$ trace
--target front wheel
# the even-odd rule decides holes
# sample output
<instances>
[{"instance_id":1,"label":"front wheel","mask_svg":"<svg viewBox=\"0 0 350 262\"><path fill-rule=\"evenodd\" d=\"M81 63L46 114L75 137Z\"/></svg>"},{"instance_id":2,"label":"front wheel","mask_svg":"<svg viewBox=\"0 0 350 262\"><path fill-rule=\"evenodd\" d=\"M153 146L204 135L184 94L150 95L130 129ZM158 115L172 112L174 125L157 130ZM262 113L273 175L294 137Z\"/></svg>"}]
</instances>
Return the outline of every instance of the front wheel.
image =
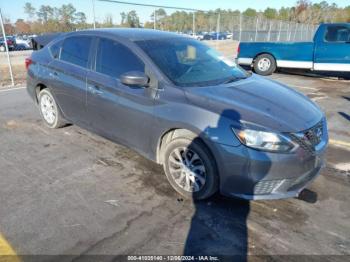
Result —
<instances>
[{"instance_id":1,"label":"front wheel","mask_svg":"<svg viewBox=\"0 0 350 262\"><path fill-rule=\"evenodd\" d=\"M254 70L257 74L266 76L267 75L271 75L276 69L276 62L273 56L272 56L268 54L262 54L257 57L254 62Z\"/></svg>"},{"instance_id":2,"label":"front wheel","mask_svg":"<svg viewBox=\"0 0 350 262\"><path fill-rule=\"evenodd\" d=\"M182 137L184 138L177 138L173 140L166 146L163 165L165 173L170 183L175 190L185 197L195 199L193 200L205 199L214 194L218 189L218 179L216 165L211 154L204 144L198 139L193 139Z\"/></svg>"}]
</instances>

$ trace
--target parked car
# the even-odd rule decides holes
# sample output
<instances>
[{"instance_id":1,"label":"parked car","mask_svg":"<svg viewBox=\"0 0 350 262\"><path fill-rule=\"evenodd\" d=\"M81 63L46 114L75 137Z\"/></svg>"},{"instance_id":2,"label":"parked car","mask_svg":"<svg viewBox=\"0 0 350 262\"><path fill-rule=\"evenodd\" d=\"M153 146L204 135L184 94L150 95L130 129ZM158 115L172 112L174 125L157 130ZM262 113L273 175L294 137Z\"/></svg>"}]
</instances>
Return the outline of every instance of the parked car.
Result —
<instances>
[{"instance_id":1,"label":"parked car","mask_svg":"<svg viewBox=\"0 0 350 262\"><path fill-rule=\"evenodd\" d=\"M9 38L6 38L8 47L10 52L11 51L15 48L15 41L14 43L13 39ZM6 47L5 42L3 37L1 37L0 40L0 52L4 52L6 51Z\"/></svg>"},{"instance_id":2,"label":"parked car","mask_svg":"<svg viewBox=\"0 0 350 262\"><path fill-rule=\"evenodd\" d=\"M14 38L16 39L16 44L15 49L18 50L26 50L31 48L31 45L30 44L31 40L27 38L19 37Z\"/></svg>"},{"instance_id":3,"label":"parked car","mask_svg":"<svg viewBox=\"0 0 350 262\"><path fill-rule=\"evenodd\" d=\"M53 40L26 60L27 74L27 91L38 107L44 122L50 128L61 128L67 123L73 123L133 149L149 159L161 164L171 185L183 196L198 199L208 198L218 190L225 195L250 199L276 199L294 197L318 175L323 165L323 157L328 141L326 119L319 107L305 96L281 84L247 72L228 60L223 59L216 51L196 40L173 33L143 29L98 29L63 34Z\"/></svg>"},{"instance_id":4,"label":"parked car","mask_svg":"<svg viewBox=\"0 0 350 262\"><path fill-rule=\"evenodd\" d=\"M223 40L227 39L227 34L223 32L218 33L216 32L212 32L214 33L210 33L203 35L203 40Z\"/></svg>"},{"instance_id":5,"label":"parked car","mask_svg":"<svg viewBox=\"0 0 350 262\"><path fill-rule=\"evenodd\" d=\"M241 65L248 65L253 67L255 72L261 75L270 75L278 68L295 68L312 70L317 71L350 72L350 23L340 23L336 24L321 24L315 34L313 42L249 42L243 42L239 44L238 63Z\"/></svg>"},{"instance_id":6,"label":"parked car","mask_svg":"<svg viewBox=\"0 0 350 262\"><path fill-rule=\"evenodd\" d=\"M193 34L194 33L191 33L187 34L188 36L194 39L201 40L203 40L203 34L199 33Z\"/></svg>"}]
</instances>

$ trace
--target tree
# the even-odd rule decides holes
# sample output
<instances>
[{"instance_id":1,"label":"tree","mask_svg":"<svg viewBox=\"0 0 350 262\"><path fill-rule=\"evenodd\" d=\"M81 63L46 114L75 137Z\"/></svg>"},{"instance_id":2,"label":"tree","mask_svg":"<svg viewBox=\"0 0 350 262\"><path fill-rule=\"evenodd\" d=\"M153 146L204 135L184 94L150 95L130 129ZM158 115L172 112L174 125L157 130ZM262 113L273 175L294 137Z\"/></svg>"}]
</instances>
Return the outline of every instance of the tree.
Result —
<instances>
[{"instance_id":1,"label":"tree","mask_svg":"<svg viewBox=\"0 0 350 262\"><path fill-rule=\"evenodd\" d=\"M163 31L165 26L167 18L167 14L165 10L163 8L159 8L153 12L152 13L150 17L151 17L151 21L157 20L156 21L156 28L158 28L160 27ZM155 18L154 16L155 13ZM152 26L153 28L153 25Z\"/></svg>"},{"instance_id":2,"label":"tree","mask_svg":"<svg viewBox=\"0 0 350 262\"><path fill-rule=\"evenodd\" d=\"M125 12L122 12L120 13L121 17L121 25L124 25L126 22L127 16Z\"/></svg>"},{"instance_id":3,"label":"tree","mask_svg":"<svg viewBox=\"0 0 350 262\"><path fill-rule=\"evenodd\" d=\"M266 18L271 19L276 19L278 15L278 13L276 9L270 8L266 8L264 12L263 13Z\"/></svg>"},{"instance_id":4,"label":"tree","mask_svg":"<svg viewBox=\"0 0 350 262\"><path fill-rule=\"evenodd\" d=\"M31 3L27 2L26 1L24 8L24 13L27 14L28 18L28 20L32 20L35 15L35 13L36 9L33 7Z\"/></svg>"},{"instance_id":5,"label":"tree","mask_svg":"<svg viewBox=\"0 0 350 262\"><path fill-rule=\"evenodd\" d=\"M288 20L290 19L290 8L285 8L283 7L279 10L278 15L278 19L287 21Z\"/></svg>"},{"instance_id":6,"label":"tree","mask_svg":"<svg viewBox=\"0 0 350 262\"><path fill-rule=\"evenodd\" d=\"M16 33L21 34L29 34L30 32L30 25L27 23L22 19L18 19L15 24L16 29Z\"/></svg>"},{"instance_id":7,"label":"tree","mask_svg":"<svg viewBox=\"0 0 350 262\"><path fill-rule=\"evenodd\" d=\"M139 18L135 10L131 10L133 11L128 12L127 17L127 22L128 26L133 28L137 27L141 27L140 26Z\"/></svg>"},{"instance_id":8,"label":"tree","mask_svg":"<svg viewBox=\"0 0 350 262\"><path fill-rule=\"evenodd\" d=\"M74 22L75 20L75 16L76 11L75 7L71 4L66 4L68 5L63 4L59 10L59 12L62 22L66 24L70 24Z\"/></svg>"},{"instance_id":9,"label":"tree","mask_svg":"<svg viewBox=\"0 0 350 262\"><path fill-rule=\"evenodd\" d=\"M345 8L344 12L346 17L346 22L350 22L350 4L349 6Z\"/></svg>"},{"instance_id":10,"label":"tree","mask_svg":"<svg viewBox=\"0 0 350 262\"><path fill-rule=\"evenodd\" d=\"M80 25L85 24L86 24L86 16L84 12L77 12L75 15L75 22L76 20L77 24L82 24Z\"/></svg>"},{"instance_id":11,"label":"tree","mask_svg":"<svg viewBox=\"0 0 350 262\"><path fill-rule=\"evenodd\" d=\"M44 23L48 23L46 22L53 17L54 10L51 6L47 5L42 5L37 13L37 15L38 19Z\"/></svg>"},{"instance_id":12,"label":"tree","mask_svg":"<svg viewBox=\"0 0 350 262\"><path fill-rule=\"evenodd\" d=\"M105 16L104 23L104 27L113 27L113 18L112 14L108 14Z\"/></svg>"},{"instance_id":13,"label":"tree","mask_svg":"<svg viewBox=\"0 0 350 262\"><path fill-rule=\"evenodd\" d=\"M256 10L251 8L247 8L243 13L244 16L255 17L257 16L257 12Z\"/></svg>"},{"instance_id":14,"label":"tree","mask_svg":"<svg viewBox=\"0 0 350 262\"><path fill-rule=\"evenodd\" d=\"M15 28L11 23L10 19L8 18L4 18L4 27L6 35L13 35L15 32Z\"/></svg>"}]
</instances>

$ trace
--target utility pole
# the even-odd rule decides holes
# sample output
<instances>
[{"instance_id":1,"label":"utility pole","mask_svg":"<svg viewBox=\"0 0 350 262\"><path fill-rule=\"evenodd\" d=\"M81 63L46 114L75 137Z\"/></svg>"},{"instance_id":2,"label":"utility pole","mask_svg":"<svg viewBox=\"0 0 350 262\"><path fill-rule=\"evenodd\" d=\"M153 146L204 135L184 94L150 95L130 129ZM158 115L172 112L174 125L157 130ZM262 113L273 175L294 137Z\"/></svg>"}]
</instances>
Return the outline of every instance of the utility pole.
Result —
<instances>
[{"instance_id":1,"label":"utility pole","mask_svg":"<svg viewBox=\"0 0 350 262\"><path fill-rule=\"evenodd\" d=\"M93 28L96 29L96 25L95 12L95 0L91 0L92 2L93 17Z\"/></svg>"},{"instance_id":2,"label":"utility pole","mask_svg":"<svg viewBox=\"0 0 350 262\"><path fill-rule=\"evenodd\" d=\"M153 28L155 31L156 27L156 9L154 9L154 28Z\"/></svg>"},{"instance_id":3,"label":"utility pole","mask_svg":"<svg viewBox=\"0 0 350 262\"><path fill-rule=\"evenodd\" d=\"M220 13L218 13L217 23L217 27L216 32L217 30L216 39L217 41L219 39L220 25Z\"/></svg>"},{"instance_id":4,"label":"utility pole","mask_svg":"<svg viewBox=\"0 0 350 262\"><path fill-rule=\"evenodd\" d=\"M4 26L2 12L0 8L0 18L2 33L4 40L7 55L7 59L10 73L11 81L12 86L14 86L14 81L12 69L9 53L9 49L8 47L6 35Z\"/></svg>"},{"instance_id":5,"label":"utility pole","mask_svg":"<svg viewBox=\"0 0 350 262\"><path fill-rule=\"evenodd\" d=\"M193 12L193 19L192 32L193 36L195 36L195 12Z\"/></svg>"}]
</instances>

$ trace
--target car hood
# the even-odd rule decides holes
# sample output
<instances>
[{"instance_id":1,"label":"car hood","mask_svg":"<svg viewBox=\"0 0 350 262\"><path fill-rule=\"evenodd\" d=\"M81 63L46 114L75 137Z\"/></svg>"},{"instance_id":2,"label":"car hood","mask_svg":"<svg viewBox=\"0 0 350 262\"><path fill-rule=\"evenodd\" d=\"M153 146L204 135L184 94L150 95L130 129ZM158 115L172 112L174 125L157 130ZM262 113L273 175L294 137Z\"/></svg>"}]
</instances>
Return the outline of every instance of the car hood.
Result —
<instances>
[{"instance_id":1,"label":"car hood","mask_svg":"<svg viewBox=\"0 0 350 262\"><path fill-rule=\"evenodd\" d=\"M231 83L217 86L199 87L186 88L185 93L187 98L191 103L195 105L219 114L223 117L228 117L235 124L250 126L256 126L263 129L281 132L297 132L305 130L317 124L322 118L323 114L319 107L307 97L280 83L253 74L248 78Z\"/></svg>"}]
</instances>

